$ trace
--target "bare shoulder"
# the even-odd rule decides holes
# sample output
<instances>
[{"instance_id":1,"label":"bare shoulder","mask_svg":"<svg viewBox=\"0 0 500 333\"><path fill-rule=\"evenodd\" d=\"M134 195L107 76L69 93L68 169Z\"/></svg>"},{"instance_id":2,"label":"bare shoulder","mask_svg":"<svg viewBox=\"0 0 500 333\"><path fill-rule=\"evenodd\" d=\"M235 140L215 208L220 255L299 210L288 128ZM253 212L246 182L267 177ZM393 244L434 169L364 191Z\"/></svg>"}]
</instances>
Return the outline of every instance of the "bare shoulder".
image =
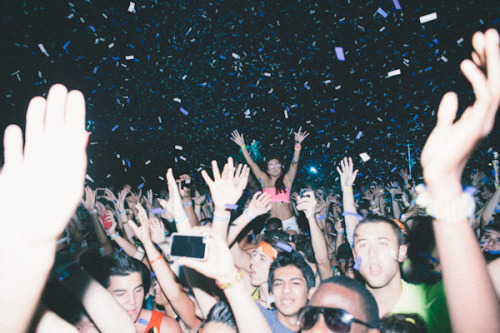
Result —
<instances>
[{"instance_id":1,"label":"bare shoulder","mask_svg":"<svg viewBox=\"0 0 500 333\"><path fill-rule=\"evenodd\" d=\"M165 315L162 320L160 330L161 333L165 332L170 333L182 333L181 327L180 326L176 320L169 316Z\"/></svg>"}]
</instances>

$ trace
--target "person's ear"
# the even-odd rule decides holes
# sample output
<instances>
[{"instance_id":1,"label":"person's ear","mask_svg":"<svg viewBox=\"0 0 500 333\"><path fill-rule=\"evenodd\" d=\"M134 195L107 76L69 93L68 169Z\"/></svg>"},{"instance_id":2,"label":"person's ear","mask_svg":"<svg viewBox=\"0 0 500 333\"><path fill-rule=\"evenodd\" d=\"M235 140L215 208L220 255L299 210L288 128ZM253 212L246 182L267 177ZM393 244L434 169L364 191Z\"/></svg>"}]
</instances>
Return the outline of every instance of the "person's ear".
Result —
<instances>
[{"instance_id":1,"label":"person's ear","mask_svg":"<svg viewBox=\"0 0 500 333\"><path fill-rule=\"evenodd\" d=\"M399 247L398 260L399 262L403 262L406 259L407 255L408 248L407 245L402 245Z\"/></svg>"}]
</instances>

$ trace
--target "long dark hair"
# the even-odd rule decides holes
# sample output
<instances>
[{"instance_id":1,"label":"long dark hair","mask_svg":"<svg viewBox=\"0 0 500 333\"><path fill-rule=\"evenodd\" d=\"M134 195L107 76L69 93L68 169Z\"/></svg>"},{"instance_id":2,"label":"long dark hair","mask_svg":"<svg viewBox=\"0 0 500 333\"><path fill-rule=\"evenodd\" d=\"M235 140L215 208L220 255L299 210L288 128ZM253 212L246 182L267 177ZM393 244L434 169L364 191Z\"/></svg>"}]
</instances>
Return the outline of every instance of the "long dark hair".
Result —
<instances>
[{"instance_id":1,"label":"long dark hair","mask_svg":"<svg viewBox=\"0 0 500 333\"><path fill-rule=\"evenodd\" d=\"M284 172L281 172L281 175L276 179L275 184L276 194L278 194L281 192L285 192L284 176ZM270 158L266 160L266 173L269 175L268 171L267 173L269 162L273 159L277 159L280 164L282 163L282 159L276 156L271 156Z\"/></svg>"}]
</instances>

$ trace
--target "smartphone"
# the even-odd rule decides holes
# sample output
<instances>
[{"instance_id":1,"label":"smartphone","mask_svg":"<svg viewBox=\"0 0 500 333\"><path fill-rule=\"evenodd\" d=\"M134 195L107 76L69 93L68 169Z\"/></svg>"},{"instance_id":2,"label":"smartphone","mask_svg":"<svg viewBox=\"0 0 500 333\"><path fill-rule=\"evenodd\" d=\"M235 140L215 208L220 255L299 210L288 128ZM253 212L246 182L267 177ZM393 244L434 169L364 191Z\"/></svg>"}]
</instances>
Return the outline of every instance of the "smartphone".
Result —
<instances>
[{"instance_id":1,"label":"smartphone","mask_svg":"<svg viewBox=\"0 0 500 333\"><path fill-rule=\"evenodd\" d=\"M208 236L181 235L176 233L171 235L170 246L170 257L187 257L200 260L204 260L207 258L208 242Z\"/></svg>"},{"instance_id":2,"label":"smartphone","mask_svg":"<svg viewBox=\"0 0 500 333\"><path fill-rule=\"evenodd\" d=\"M181 183L181 188L191 188L192 183L191 180L192 179L185 179L187 180L182 180Z\"/></svg>"}]
</instances>

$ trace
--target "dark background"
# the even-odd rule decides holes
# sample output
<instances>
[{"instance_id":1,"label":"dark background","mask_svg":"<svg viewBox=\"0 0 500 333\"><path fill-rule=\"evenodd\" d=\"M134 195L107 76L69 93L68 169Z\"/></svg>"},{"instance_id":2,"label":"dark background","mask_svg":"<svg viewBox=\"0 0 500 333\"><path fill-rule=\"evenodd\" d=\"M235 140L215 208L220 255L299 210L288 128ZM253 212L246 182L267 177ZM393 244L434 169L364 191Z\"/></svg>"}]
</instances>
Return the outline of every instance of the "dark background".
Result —
<instances>
[{"instance_id":1,"label":"dark background","mask_svg":"<svg viewBox=\"0 0 500 333\"><path fill-rule=\"evenodd\" d=\"M300 126L311 133L304 143L296 184L308 182L333 188L338 177L335 167L343 156L352 156L361 173L358 183L381 179L396 179L399 168L408 167L408 143L415 166L414 176L419 176L418 161L422 147L436 120L435 114L443 93L452 90L459 94L462 109L474 100L471 87L460 73L459 62L470 55L472 33L492 27L500 28L498 1L398 1L403 9L398 11L392 1L246 1L135 1L135 13L127 12L130 1L9 1L2 1L1 17L0 82L1 95L0 132L11 122L24 126L25 109L31 97L45 94L53 83L63 83L70 89L80 89L86 97L88 128L92 132L88 149L90 186L121 186L125 184L158 190L164 187L162 180L168 167L173 167L175 174L190 173L201 183L200 169L209 168L212 158L222 163L228 155L242 160L238 148L229 138L233 128L244 133L248 144L257 139L262 146L258 153L264 157L279 153L289 164L293 151L293 131ZM468 169L480 167L491 177L492 151L499 148L499 117L492 133L474 154ZM437 12L438 19L421 25L419 17ZM345 62L336 58L335 47L344 48ZM364 164L358 155L367 152L372 159ZM387 77L388 72L401 69L401 75ZM312 165L319 171L316 175L309 171ZM43 54L38 44L43 45L49 55ZM380 8L387 13L387 18L376 11Z\"/></svg>"}]
</instances>

